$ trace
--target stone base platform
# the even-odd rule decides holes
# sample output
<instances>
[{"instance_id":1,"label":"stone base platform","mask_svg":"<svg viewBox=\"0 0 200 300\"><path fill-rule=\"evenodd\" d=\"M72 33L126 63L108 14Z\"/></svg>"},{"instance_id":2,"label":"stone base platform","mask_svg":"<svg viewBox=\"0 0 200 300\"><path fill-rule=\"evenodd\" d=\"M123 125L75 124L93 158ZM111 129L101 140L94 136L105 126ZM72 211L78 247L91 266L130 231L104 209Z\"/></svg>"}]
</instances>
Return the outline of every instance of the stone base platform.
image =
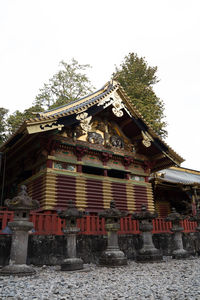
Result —
<instances>
[{"instance_id":1,"label":"stone base platform","mask_svg":"<svg viewBox=\"0 0 200 300\"><path fill-rule=\"evenodd\" d=\"M66 258L68 259L64 259L63 263L61 265L61 271L70 271L79 270L83 269L83 260L80 258Z\"/></svg>"},{"instance_id":2,"label":"stone base platform","mask_svg":"<svg viewBox=\"0 0 200 300\"><path fill-rule=\"evenodd\" d=\"M186 250L182 249L180 250L176 250L172 252L172 258L175 259L184 259L189 257L190 255Z\"/></svg>"},{"instance_id":3,"label":"stone base platform","mask_svg":"<svg viewBox=\"0 0 200 300\"><path fill-rule=\"evenodd\" d=\"M127 259L122 251L118 250L119 251L104 251L102 255L99 260L99 264L102 266L107 266L111 267L118 266L122 266L127 265Z\"/></svg>"},{"instance_id":4,"label":"stone base platform","mask_svg":"<svg viewBox=\"0 0 200 300\"><path fill-rule=\"evenodd\" d=\"M151 250L147 250L143 251L141 248L140 252L139 250L136 256L136 261L139 262L158 262L163 260L163 258L159 250L155 248Z\"/></svg>"},{"instance_id":5,"label":"stone base platform","mask_svg":"<svg viewBox=\"0 0 200 300\"><path fill-rule=\"evenodd\" d=\"M160 254L156 255L136 255L136 262L159 262L163 260L163 259L162 255L158 255Z\"/></svg>"},{"instance_id":6,"label":"stone base platform","mask_svg":"<svg viewBox=\"0 0 200 300\"><path fill-rule=\"evenodd\" d=\"M23 264L22 265L18 264L17 265L13 264L14 265L8 265L4 267L0 270L0 275L10 276L10 275L17 276L30 276L35 274L36 273L34 269L30 266Z\"/></svg>"}]
</instances>

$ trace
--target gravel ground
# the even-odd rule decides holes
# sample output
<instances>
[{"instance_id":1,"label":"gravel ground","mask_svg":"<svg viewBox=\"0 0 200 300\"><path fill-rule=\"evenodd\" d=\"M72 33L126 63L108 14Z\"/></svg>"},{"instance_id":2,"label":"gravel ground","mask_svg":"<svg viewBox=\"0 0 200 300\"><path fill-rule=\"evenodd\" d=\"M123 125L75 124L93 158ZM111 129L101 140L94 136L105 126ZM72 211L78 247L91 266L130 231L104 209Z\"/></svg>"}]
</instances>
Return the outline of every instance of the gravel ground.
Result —
<instances>
[{"instance_id":1,"label":"gravel ground","mask_svg":"<svg viewBox=\"0 0 200 300\"><path fill-rule=\"evenodd\" d=\"M66 299L108 300L126 299L141 300L167 300L171 299L176 300L200 300L200 258L195 258L186 260L170 260L160 263L151 263L142 264L130 260L127 267L112 268L98 267L94 265L85 265L87 271L61 272L59 266L47 267L35 267L37 274L29 277L16 277L10 276L4 277L0 276L0 299L24 300L39 299L47 300Z\"/></svg>"}]
</instances>

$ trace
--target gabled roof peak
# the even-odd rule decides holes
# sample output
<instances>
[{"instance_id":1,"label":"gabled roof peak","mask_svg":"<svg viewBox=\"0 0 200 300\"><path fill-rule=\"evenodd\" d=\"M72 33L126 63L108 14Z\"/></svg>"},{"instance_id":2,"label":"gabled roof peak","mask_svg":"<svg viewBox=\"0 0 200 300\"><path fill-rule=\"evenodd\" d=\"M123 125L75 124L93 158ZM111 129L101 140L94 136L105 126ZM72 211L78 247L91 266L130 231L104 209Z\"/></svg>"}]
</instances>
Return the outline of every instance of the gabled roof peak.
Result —
<instances>
[{"instance_id":1,"label":"gabled roof peak","mask_svg":"<svg viewBox=\"0 0 200 300\"><path fill-rule=\"evenodd\" d=\"M163 155L170 163L167 165L171 166L175 164L179 165L184 160L163 141L154 131L134 105L117 80L113 79L108 82L100 89L84 97L56 108L41 113L36 117L25 121L23 127L20 127L13 137L17 134L21 133L26 128L28 134L32 134L56 129L60 130L65 126L69 126L81 122L85 119L94 116L108 108L112 115L113 112L115 118L119 119L119 123L124 118L130 118L130 122L136 126L142 137L143 144L147 147L152 144L156 147L157 151ZM1 148L6 148L6 142Z\"/></svg>"},{"instance_id":2,"label":"gabled roof peak","mask_svg":"<svg viewBox=\"0 0 200 300\"><path fill-rule=\"evenodd\" d=\"M41 117L54 115L60 113L65 113L69 108L73 108L76 109L78 105L79 106L84 105L84 103L90 100L95 99L100 95L104 96L102 95L106 92L110 93L109 92L113 89L115 88L120 84L116 81L110 80L112 81L109 81L100 89L90 94L83 97L70 102L56 108L51 109L40 113L39 114Z\"/></svg>"}]
</instances>

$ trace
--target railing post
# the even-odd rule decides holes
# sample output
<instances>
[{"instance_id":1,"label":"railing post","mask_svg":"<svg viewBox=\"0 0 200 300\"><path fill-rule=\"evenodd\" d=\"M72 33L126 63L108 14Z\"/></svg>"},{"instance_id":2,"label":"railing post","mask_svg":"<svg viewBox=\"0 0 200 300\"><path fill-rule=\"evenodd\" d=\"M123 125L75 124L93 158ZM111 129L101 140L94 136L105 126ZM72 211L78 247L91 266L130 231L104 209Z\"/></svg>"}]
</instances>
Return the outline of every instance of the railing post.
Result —
<instances>
[{"instance_id":1,"label":"railing post","mask_svg":"<svg viewBox=\"0 0 200 300\"><path fill-rule=\"evenodd\" d=\"M63 235L62 228L62 222L63 222L57 215L57 234L59 235Z\"/></svg>"},{"instance_id":2,"label":"railing post","mask_svg":"<svg viewBox=\"0 0 200 300\"><path fill-rule=\"evenodd\" d=\"M90 221L90 216L87 215L86 218L86 227L85 234L91 234L91 230Z\"/></svg>"},{"instance_id":3,"label":"railing post","mask_svg":"<svg viewBox=\"0 0 200 300\"><path fill-rule=\"evenodd\" d=\"M105 218L102 218L101 222L102 228L102 234L105 235L107 234L105 226Z\"/></svg>"},{"instance_id":4,"label":"railing post","mask_svg":"<svg viewBox=\"0 0 200 300\"><path fill-rule=\"evenodd\" d=\"M97 232L96 232L98 235L101 234L100 227L100 223L99 216L97 216L96 222L97 228Z\"/></svg>"},{"instance_id":5,"label":"railing post","mask_svg":"<svg viewBox=\"0 0 200 300\"><path fill-rule=\"evenodd\" d=\"M38 228L37 229L38 234L43 234L44 233L43 229L43 225L44 215L42 215L38 214L37 216L38 220L37 224Z\"/></svg>"},{"instance_id":6,"label":"railing post","mask_svg":"<svg viewBox=\"0 0 200 300\"><path fill-rule=\"evenodd\" d=\"M97 217L95 216L90 216L91 224L91 234L97 234L98 230L97 225Z\"/></svg>"},{"instance_id":7,"label":"railing post","mask_svg":"<svg viewBox=\"0 0 200 300\"><path fill-rule=\"evenodd\" d=\"M57 235L57 229L58 219L57 214L53 214L52 217L52 234Z\"/></svg>"}]
</instances>

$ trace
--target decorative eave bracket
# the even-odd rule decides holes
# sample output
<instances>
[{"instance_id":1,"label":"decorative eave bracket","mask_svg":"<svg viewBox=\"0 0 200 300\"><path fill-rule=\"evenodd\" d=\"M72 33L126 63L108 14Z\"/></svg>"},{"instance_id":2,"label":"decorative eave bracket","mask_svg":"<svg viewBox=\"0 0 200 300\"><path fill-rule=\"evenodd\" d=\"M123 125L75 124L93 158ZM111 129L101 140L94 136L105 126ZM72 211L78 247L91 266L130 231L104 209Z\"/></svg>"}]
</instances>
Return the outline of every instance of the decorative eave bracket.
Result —
<instances>
[{"instance_id":1,"label":"decorative eave bracket","mask_svg":"<svg viewBox=\"0 0 200 300\"><path fill-rule=\"evenodd\" d=\"M118 117L122 117L124 113L122 109L124 109L128 114L131 118L131 114L130 113L124 104L122 100L118 94L117 91L113 91L109 96L110 97L106 97L99 101L100 102L96 105L99 106L103 106L103 110L104 109L111 105L113 106L112 111L114 115Z\"/></svg>"},{"instance_id":2,"label":"decorative eave bracket","mask_svg":"<svg viewBox=\"0 0 200 300\"><path fill-rule=\"evenodd\" d=\"M35 133L48 131L56 129L58 130L62 130L62 127L64 127L64 125L60 124L57 123L57 120L53 121L50 121L44 122L41 124L42 123L34 124L27 125L27 130L29 134L33 134Z\"/></svg>"}]
</instances>

